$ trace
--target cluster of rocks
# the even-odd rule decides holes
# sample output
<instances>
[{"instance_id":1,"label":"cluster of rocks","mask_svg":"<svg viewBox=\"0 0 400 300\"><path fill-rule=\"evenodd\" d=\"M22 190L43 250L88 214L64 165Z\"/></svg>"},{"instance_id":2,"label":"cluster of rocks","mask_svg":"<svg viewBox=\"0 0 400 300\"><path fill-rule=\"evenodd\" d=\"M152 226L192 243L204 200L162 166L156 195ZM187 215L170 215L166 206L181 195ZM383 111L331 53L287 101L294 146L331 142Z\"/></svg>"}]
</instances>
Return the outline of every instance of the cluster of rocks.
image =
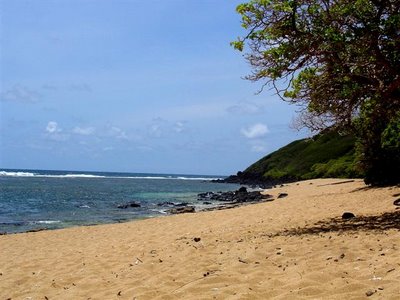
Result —
<instances>
[{"instance_id":1,"label":"cluster of rocks","mask_svg":"<svg viewBox=\"0 0 400 300\"><path fill-rule=\"evenodd\" d=\"M157 204L157 206L170 207L185 207L189 204L186 202L180 202L176 203L167 201L166 202L162 202ZM139 202L133 201L131 202L125 203L117 205L117 208L121 209L136 208L141 207L141 205Z\"/></svg>"},{"instance_id":2,"label":"cluster of rocks","mask_svg":"<svg viewBox=\"0 0 400 300\"><path fill-rule=\"evenodd\" d=\"M247 191L247 187L242 187L236 191L220 192L210 192L202 193L198 194L197 199L198 201L202 201L203 205L211 205L215 203L221 202L225 203L222 205L218 205L202 210L215 210L231 208L236 207L242 205L246 203L254 203L274 200L272 195L267 195L263 194L259 191ZM171 208L165 212L171 214L192 213L196 212L196 207L186 202L179 203L167 202L158 203L157 206L167 207ZM124 209L141 207L140 203L134 201L118 205L117 208ZM288 195L283 193L278 196L279 199Z\"/></svg>"},{"instance_id":3,"label":"cluster of rocks","mask_svg":"<svg viewBox=\"0 0 400 300\"><path fill-rule=\"evenodd\" d=\"M211 201L215 201L235 203L254 202L258 202L265 201L273 197L270 195L264 195L258 191L254 191L248 192L245 187L241 187L238 191L218 192L210 192L202 193L198 194L198 200L204 202L202 203L207 204Z\"/></svg>"}]
</instances>

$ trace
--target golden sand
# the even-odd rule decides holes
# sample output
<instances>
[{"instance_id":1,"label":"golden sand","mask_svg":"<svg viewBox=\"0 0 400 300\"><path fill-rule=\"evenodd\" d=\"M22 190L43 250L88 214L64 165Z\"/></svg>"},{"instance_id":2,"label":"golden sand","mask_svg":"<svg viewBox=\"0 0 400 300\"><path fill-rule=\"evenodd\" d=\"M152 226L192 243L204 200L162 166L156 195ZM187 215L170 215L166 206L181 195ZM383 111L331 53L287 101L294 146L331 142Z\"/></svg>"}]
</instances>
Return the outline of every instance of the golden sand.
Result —
<instances>
[{"instance_id":1,"label":"golden sand","mask_svg":"<svg viewBox=\"0 0 400 300\"><path fill-rule=\"evenodd\" d=\"M358 216L373 216L396 211L393 201L398 198L392 195L400 193L400 187L367 189L361 180L320 179L294 183L266 191L277 198L279 193L288 193L287 197L268 202L224 210L163 217L121 224L94 226L0 236L0 300L9 299L368 299L400 299L400 230L390 225L383 229L366 229L361 221L357 230L345 230L347 222L341 222L342 213L348 211ZM336 218L336 223L329 219Z\"/></svg>"}]
</instances>

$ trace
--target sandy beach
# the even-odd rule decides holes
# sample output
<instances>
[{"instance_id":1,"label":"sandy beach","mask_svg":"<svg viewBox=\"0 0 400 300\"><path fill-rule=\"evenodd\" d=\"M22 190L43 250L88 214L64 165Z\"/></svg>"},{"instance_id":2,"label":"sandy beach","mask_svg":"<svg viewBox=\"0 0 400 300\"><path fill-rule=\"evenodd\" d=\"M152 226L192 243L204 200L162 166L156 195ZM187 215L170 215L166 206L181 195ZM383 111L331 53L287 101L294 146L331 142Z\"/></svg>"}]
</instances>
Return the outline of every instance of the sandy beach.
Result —
<instances>
[{"instance_id":1,"label":"sandy beach","mask_svg":"<svg viewBox=\"0 0 400 300\"><path fill-rule=\"evenodd\" d=\"M170 216L119 224L94 226L0 236L0 299L238 299L400 299L400 212L392 202L400 197L400 187L367 188L361 180L319 179L288 184L264 192L274 196L274 201L223 210ZM344 222L341 217L344 212L352 212L357 217ZM286 197L277 199L280 193L287 193Z\"/></svg>"}]
</instances>

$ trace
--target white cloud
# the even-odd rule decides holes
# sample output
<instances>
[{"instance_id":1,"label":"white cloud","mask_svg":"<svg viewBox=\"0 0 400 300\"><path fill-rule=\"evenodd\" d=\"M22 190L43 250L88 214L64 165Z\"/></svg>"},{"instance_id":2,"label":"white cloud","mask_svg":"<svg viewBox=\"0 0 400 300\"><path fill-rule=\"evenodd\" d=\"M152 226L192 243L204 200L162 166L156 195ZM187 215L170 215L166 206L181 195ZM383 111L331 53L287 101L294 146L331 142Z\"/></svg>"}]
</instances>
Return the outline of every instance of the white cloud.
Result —
<instances>
[{"instance_id":1,"label":"white cloud","mask_svg":"<svg viewBox=\"0 0 400 300\"><path fill-rule=\"evenodd\" d=\"M125 131L118 127L113 126L110 128L110 132L112 136L118 139L128 140L129 138Z\"/></svg>"},{"instance_id":2,"label":"white cloud","mask_svg":"<svg viewBox=\"0 0 400 300\"><path fill-rule=\"evenodd\" d=\"M58 127L58 123L54 121L49 121L46 127L46 131L51 134L54 133L60 132L62 130Z\"/></svg>"},{"instance_id":3,"label":"white cloud","mask_svg":"<svg viewBox=\"0 0 400 300\"><path fill-rule=\"evenodd\" d=\"M178 133L180 133L184 131L185 129L185 124L182 122L176 122L174 125L174 131Z\"/></svg>"},{"instance_id":4,"label":"white cloud","mask_svg":"<svg viewBox=\"0 0 400 300\"><path fill-rule=\"evenodd\" d=\"M247 138L251 139L258 138L265 136L269 131L267 126L261 123L256 123L258 124L255 124L246 128L242 128L241 131L242 135L243 135Z\"/></svg>"},{"instance_id":5,"label":"white cloud","mask_svg":"<svg viewBox=\"0 0 400 300\"><path fill-rule=\"evenodd\" d=\"M95 128L94 127L90 127L82 128L78 126L73 129L73 133L81 135L91 135L95 132Z\"/></svg>"},{"instance_id":6,"label":"white cloud","mask_svg":"<svg viewBox=\"0 0 400 300\"><path fill-rule=\"evenodd\" d=\"M37 102L38 100L41 96L38 92L21 85L14 85L12 88L7 90L7 91L0 93L0 100L4 101L23 102Z\"/></svg>"},{"instance_id":7,"label":"white cloud","mask_svg":"<svg viewBox=\"0 0 400 300\"><path fill-rule=\"evenodd\" d=\"M185 126L186 122L182 121L172 122L159 117L154 119L153 119L151 124L149 125L148 129L148 133L150 137L159 138L165 137L170 135L173 134L179 134L185 131Z\"/></svg>"},{"instance_id":8,"label":"white cloud","mask_svg":"<svg viewBox=\"0 0 400 300\"><path fill-rule=\"evenodd\" d=\"M234 114L245 115L250 115L259 114L263 112L264 112L264 107L255 103L249 102L241 102L237 104L229 107L228 106L227 111Z\"/></svg>"},{"instance_id":9,"label":"white cloud","mask_svg":"<svg viewBox=\"0 0 400 300\"><path fill-rule=\"evenodd\" d=\"M151 124L149 128L149 132L150 136L158 138L160 138L163 134L162 126L159 124Z\"/></svg>"},{"instance_id":10,"label":"white cloud","mask_svg":"<svg viewBox=\"0 0 400 300\"><path fill-rule=\"evenodd\" d=\"M47 131L46 137L51 140L56 141L65 141L69 139L69 135L67 134L62 133L62 129L59 127L57 122L53 121L49 121L45 129L46 133Z\"/></svg>"}]
</instances>

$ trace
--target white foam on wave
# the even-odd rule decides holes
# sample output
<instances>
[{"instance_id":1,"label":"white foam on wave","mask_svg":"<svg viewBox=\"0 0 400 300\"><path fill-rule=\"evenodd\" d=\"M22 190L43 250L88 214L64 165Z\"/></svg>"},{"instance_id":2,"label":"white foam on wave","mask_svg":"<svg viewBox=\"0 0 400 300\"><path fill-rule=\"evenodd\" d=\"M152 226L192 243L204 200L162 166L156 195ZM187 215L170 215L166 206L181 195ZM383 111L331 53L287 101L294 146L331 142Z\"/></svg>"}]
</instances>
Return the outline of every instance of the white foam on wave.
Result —
<instances>
[{"instance_id":1,"label":"white foam on wave","mask_svg":"<svg viewBox=\"0 0 400 300\"><path fill-rule=\"evenodd\" d=\"M178 177L175 179L186 180L200 180L205 181L218 180L222 180L222 178L216 178L200 177Z\"/></svg>"},{"instance_id":2,"label":"white foam on wave","mask_svg":"<svg viewBox=\"0 0 400 300\"><path fill-rule=\"evenodd\" d=\"M37 177L46 177L63 178L106 178L106 176L95 175L87 174L66 174L64 175L37 175Z\"/></svg>"},{"instance_id":3,"label":"white foam on wave","mask_svg":"<svg viewBox=\"0 0 400 300\"><path fill-rule=\"evenodd\" d=\"M41 224L52 224L59 223L62 221L56 220L43 220L39 221L35 221L34 223Z\"/></svg>"},{"instance_id":4,"label":"white foam on wave","mask_svg":"<svg viewBox=\"0 0 400 300\"><path fill-rule=\"evenodd\" d=\"M28 177L51 178L105 178L128 179L140 179L163 180L200 180L205 181L218 180L222 178L216 178L208 177L196 177L174 176L169 175L161 176L110 176L87 174L64 174L60 175L50 174L41 174L29 172L18 172L0 171L0 176L7 177Z\"/></svg>"},{"instance_id":5,"label":"white foam on wave","mask_svg":"<svg viewBox=\"0 0 400 300\"><path fill-rule=\"evenodd\" d=\"M88 205L79 205L81 206L77 206L80 208L92 208Z\"/></svg>"},{"instance_id":6,"label":"white foam on wave","mask_svg":"<svg viewBox=\"0 0 400 300\"><path fill-rule=\"evenodd\" d=\"M156 212L163 214L167 214L167 210L152 209L151 210L151 211Z\"/></svg>"},{"instance_id":7,"label":"white foam on wave","mask_svg":"<svg viewBox=\"0 0 400 300\"><path fill-rule=\"evenodd\" d=\"M17 177L34 177L35 175L34 173L26 172L12 172L0 171L0 176Z\"/></svg>"},{"instance_id":8,"label":"white foam on wave","mask_svg":"<svg viewBox=\"0 0 400 300\"><path fill-rule=\"evenodd\" d=\"M0 176L9 177L31 177L52 178L106 178L106 176L95 175L89 174L65 174L61 175L47 174L40 174L28 172L14 172L0 171Z\"/></svg>"}]
</instances>

